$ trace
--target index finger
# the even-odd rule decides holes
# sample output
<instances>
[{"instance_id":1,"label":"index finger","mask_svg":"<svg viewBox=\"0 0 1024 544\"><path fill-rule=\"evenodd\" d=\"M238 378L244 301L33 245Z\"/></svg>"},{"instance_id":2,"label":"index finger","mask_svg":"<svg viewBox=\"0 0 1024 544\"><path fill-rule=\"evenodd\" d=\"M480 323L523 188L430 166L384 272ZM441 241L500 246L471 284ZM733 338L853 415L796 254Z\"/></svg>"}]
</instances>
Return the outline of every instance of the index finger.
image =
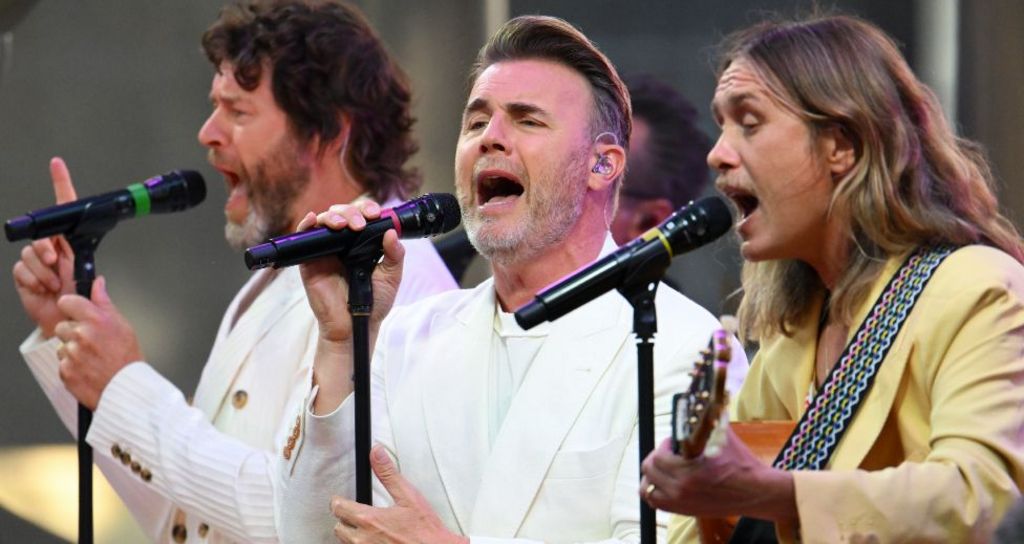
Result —
<instances>
[{"instance_id":1,"label":"index finger","mask_svg":"<svg viewBox=\"0 0 1024 544\"><path fill-rule=\"evenodd\" d=\"M73 185L69 171L63 159L59 157L53 157L50 162L50 173L57 204L62 204L73 201L77 199L76 192Z\"/></svg>"}]
</instances>

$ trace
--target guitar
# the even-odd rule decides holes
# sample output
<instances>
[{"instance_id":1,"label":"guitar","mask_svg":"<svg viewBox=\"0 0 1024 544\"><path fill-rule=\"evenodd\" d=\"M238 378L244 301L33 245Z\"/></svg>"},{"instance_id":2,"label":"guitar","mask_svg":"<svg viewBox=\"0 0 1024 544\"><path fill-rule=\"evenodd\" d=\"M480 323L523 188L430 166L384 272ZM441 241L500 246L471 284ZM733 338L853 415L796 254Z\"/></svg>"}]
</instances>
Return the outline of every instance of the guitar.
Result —
<instances>
[{"instance_id":1,"label":"guitar","mask_svg":"<svg viewBox=\"0 0 1024 544\"><path fill-rule=\"evenodd\" d=\"M732 358L731 338L735 329L735 318L723 315L722 322L723 328L714 332L707 349L701 352L702 358L695 364L690 385L687 391L673 396L672 407L673 450L687 459L696 459L708 449L709 455L724 442L727 428L731 428L744 444L764 463L771 464L795 427L796 421L728 422L728 393L725 389L727 368ZM738 521L738 516L727 518L697 518L697 524L702 544L720 544L728 542Z\"/></svg>"}]
</instances>

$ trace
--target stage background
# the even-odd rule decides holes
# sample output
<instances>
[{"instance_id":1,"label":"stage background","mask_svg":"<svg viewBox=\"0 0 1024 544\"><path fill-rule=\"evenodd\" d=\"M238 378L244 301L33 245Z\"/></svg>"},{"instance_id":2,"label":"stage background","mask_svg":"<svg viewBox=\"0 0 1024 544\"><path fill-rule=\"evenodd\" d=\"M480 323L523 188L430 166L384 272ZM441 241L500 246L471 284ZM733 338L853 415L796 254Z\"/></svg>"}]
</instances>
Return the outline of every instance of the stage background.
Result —
<instances>
[{"instance_id":1,"label":"stage background","mask_svg":"<svg viewBox=\"0 0 1024 544\"><path fill-rule=\"evenodd\" d=\"M224 308L248 275L240 255L228 249L222 237L225 190L220 176L208 166L195 134L210 111L207 95L212 72L199 47L199 35L216 16L220 4L206 0L152 2L79 0L0 1L0 181L0 215L5 219L53 202L46 164L54 154L66 158L81 196L111 190L175 168L197 169L207 177L208 200L196 210L124 223L106 238L97 256L98 271L107 277L113 299L134 323L150 363L188 394L194 389ZM705 131L717 135L707 108L714 86L711 58L714 44L727 32L758 20L767 11L788 15L809 10L810 2L764 0L627 2L601 0L420 2L412 0L358 1L413 80L420 152L413 161L425 172L425 191L450 191L453 154L464 97L466 70L489 31L510 15L541 13L565 17L603 47L622 73L650 72L673 84L698 106ZM1008 0L958 4L955 0L846 0L833 3L840 11L863 15L898 39L920 75L939 89L964 136L980 140L988 148L1001 183L1004 204L1017 219L1024 208L1022 134L1024 116L1024 3ZM21 361L17 348L32 326L22 314L9 272L21 245L0 243L0 309L0 447L12 452L40 444L70 444L69 438ZM683 281L685 291L714 312L732 306L722 302L737 286L738 262L734 243L726 240L677 260L671 272ZM43 461L30 467L6 462L0 450L0 489L29 500L12 486L27 479L73 507L76 498L73 479L60 486L51 482L65 469ZM61 542L58 538L0 507L0 542ZM73 515L47 522L74 525ZM132 540L127 531L108 541Z\"/></svg>"}]
</instances>

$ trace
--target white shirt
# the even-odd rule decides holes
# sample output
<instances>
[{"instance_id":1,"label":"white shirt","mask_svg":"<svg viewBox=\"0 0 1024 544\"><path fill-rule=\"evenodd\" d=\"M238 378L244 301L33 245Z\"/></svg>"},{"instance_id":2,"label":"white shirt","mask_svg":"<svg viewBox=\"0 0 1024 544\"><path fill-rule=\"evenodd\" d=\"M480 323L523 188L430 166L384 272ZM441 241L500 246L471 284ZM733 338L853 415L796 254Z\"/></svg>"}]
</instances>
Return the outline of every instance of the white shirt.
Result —
<instances>
[{"instance_id":1,"label":"white shirt","mask_svg":"<svg viewBox=\"0 0 1024 544\"><path fill-rule=\"evenodd\" d=\"M544 323L525 332L514 319L514 314L505 312L496 304L492 342L489 365L489 412L490 416L489 435L489 442L492 447L514 397L547 337L550 327L548 323Z\"/></svg>"}]
</instances>

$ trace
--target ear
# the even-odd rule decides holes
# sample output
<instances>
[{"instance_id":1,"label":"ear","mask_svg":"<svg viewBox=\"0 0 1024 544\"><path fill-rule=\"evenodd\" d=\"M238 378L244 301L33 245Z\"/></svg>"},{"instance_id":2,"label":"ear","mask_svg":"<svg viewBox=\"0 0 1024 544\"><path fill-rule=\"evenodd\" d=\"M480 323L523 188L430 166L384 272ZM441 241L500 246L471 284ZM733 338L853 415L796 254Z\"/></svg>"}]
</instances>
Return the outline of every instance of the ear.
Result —
<instances>
[{"instance_id":1,"label":"ear","mask_svg":"<svg viewBox=\"0 0 1024 544\"><path fill-rule=\"evenodd\" d=\"M347 154L352 125L348 114L343 112L337 115L340 128L338 135L323 147L322 160L337 160L339 157L344 160L343 154ZM321 136L314 136L309 143L308 151L314 156L320 151L321 141Z\"/></svg>"},{"instance_id":2,"label":"ear","mask_svg":"<svg viewBox=\"0 0 1024 544\"><path fill-rule=\"evenodd\" d=\"M846 175L853 167L856 162L856 148L854 141L842 127L837 125L827 128L822 136L823 154L834 179L839 179Z\"/></svg>"},{"instance_id":3,"label":"ear","mask_svg":"<svg viewBox=\"0 0 1024 544\"><path fill-rule=\"evenodd\" d=\"M595 191L601 191L610 187L625 171L626 163L626 152L619 144L595 143L593 147L593 153L587 165L589 174L588 179L588 188ZM599 160L611 167L598 168L596 173L595 168Z\"/></svg>"}]
</instances>

